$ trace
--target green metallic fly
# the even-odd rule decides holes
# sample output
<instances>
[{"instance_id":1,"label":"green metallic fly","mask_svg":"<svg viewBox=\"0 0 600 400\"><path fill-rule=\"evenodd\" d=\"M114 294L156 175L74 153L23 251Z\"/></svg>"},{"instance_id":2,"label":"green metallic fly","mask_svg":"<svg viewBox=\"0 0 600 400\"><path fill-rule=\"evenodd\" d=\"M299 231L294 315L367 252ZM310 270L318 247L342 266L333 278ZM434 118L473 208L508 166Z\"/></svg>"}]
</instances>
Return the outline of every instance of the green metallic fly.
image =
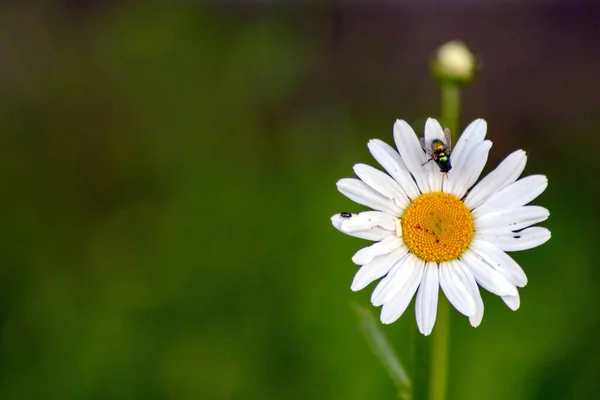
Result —
<instances>
[{"instance_id":1,"label":"green metallic fly","mask_svg":"<svg viewBox=\"0 0 600 400\"><path fill-rule=\"evenodd\" d=\"M451 133L447 127L444 131L444 141L435 138L431 143L431 146L427 146L424 138L420 138L421 146L427 155L431 157L428 161L421 165L424 165L433 160L437 164L440 169L440 172L447 174L452 168L450 157L452 151L451 138Z\"/></svg>"}]
</instances>

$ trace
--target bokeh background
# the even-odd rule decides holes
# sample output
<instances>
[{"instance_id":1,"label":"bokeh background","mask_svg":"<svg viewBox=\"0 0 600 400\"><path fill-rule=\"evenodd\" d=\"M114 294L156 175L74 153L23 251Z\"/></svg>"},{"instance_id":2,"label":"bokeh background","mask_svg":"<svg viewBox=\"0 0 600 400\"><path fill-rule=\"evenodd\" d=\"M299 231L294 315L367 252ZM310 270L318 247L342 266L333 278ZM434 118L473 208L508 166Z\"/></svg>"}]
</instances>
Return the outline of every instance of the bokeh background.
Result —
<instances>
[{"instance_id":1,"label":"bokeh background","mask_svg":"<svg viewBox=\"0 0 600 400\"><path fill-rule=\"evenodd\" d=\"M481 70L473 84L464 90L461 125L479 116L487 119L493 146L486 171L515 149L524 148L530 154L526 174L545 173L551 185L536 202L550 209L551 242L537 249L513 255L528 273L529 285L521 291L522 307L513 313L496 297L485 292L486 316L477 330L453 309L449 399L592 399L600 392L598 223L600 119L600 7L579 1L438 1L285 3L264 1L245 3L231 0L207 3L179 2L169 5L91 1L41 1L4 3L0 8L0 263L0 399L393 399L397 393L359 330L353 304L369 306L369 290L353 294L349 288L355 269L349 257L365 243L338 233L328 222L333 212L361 210L335 191L335 180L351 175L354 162L373 163L365 143L375 137L391 142L393 121L403 117L421 132L426 117L439 115L439 91L427 68L434 48L451 39L463 39L479 58ZM407 338L415 324L411 307L399 322L383 329L403 357L408 357Z\"/></svg>"}]
</instances>

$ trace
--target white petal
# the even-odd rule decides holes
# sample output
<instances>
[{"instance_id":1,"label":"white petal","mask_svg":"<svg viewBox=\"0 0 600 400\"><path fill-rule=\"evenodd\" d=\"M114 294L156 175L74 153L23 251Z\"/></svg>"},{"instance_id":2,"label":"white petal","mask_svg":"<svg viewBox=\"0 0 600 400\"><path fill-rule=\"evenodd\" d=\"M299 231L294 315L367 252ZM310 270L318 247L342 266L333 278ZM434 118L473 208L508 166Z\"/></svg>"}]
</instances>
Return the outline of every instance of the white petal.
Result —
<instances>
[{"instance_id":1,"label":"white petal","mask_svg":"<svg viewBox=\"0 0 600 400\"><path fill-rule=\"evenodd\" d=\"M380 317L382 323L389 324L395 322L404 313L421 282L424 271L424 262L417 259L415 263L415 267L408 281L402 290L390 301L383 305Z\"/></svg>"},{"instance_id":2,"label":"white petal","mask_svg":"<svg viewBox=\"0 0 600 400\"><path fill-rule=\"evenodd\" d=\"M466 266L461 260L457 260L457 265L456 272L461 276L461 280L466 286L475 302L475 312L473 316L469 317L470 324L474 327L479 326L482 320L484 312L484 306L482 298L476 281L473 275Z\"/></svg>"},{"instance_id":3,"label":"white petal","mask_svg":"<svg viewBox=\"0 0 600 400\"><path fill-rule=\"evenodd\" d=\"M435 119L431 118L428 118L425 125L424 140L426 146L431 147L432 142L436 139L441 141L445 144L445 137L443 129L439 122Z\"/></svg>"},{"instance_id":4,"label":"white petal","mask_svg":"<svg viewBox=\"0 0 600 400\"><path fill-rule=\"evenodd\" d=\"M419 261L414 255L408 254L405 258L396 264L384 279L381 280L373 292L371 297L371 301L374 306L380 306L390 301L401 291L405 288Z\"/></svg>"},{"instance_id":5,"label":"white petal","mask_svg":"<svg viewBox=\"0 0 600 400\"><path fill-rule=\"evenodd\" d=\"M445 143L446 140L443 129L438 121L432 118L428 118L425 125L424 141L426 148L431 148L433 139L437 139ZM437 192L442 190L442 185L445 174L441 173L439 167L435 162L432 161L425 164L429 172L428 178L431 191Z\"/></svg>"},{"instance_id":6,"label":"white petal","mask_svg":"<svg viewBox=\"0 0 600 400\"><path fill-rule=\"evenodd\" d=\"M428 179L428 169L423 165L428 159L421 147L418 139L413 129L404 120L397 120L394 126L394 139L402 159L405 163L408 169L413 176L421 192L431 192Z\"/></svg>"},{"instance_id":7,"label":"white petal","mask_svg":"<svg viewBox=\"0 0 600 400\"><path fill-rule=\"evenodd\" d=\"M499 296L515 295L517 293L517 289L515 285L509 281L507 277L493 268L485 262L483 257L468 250L461 255L461 259L466 267L473 275L476 281L485 289Z\"/></svg>"},{"instance_id":8,"label":"white petal","mask_svg":"<svg viewBox=\"0 0 600 400\"><path fill-rule=\"evenodd\" d=\"M438 192L442 191L443 183L446 177L446 174L442 173L439 167L435 162L432 161L425 165L429 171L428 174L428 178L430 187L433 192Z\"/></svg>"},{"instance_id":9,"label":"white petal","mask_svg":"<svg viewBox=\"0 0 600 400\"><path fill-rule=\"evenodd\" d=\"M390 232L378 227L374 227L368 231L360 231L348 233L347 232L343 232L350 236L370 241L378 242L384 239L388 236L394 234Z\"/></svg>"},{"instance_id":10,"label":"white petal","mask_svg":"<svg viewBox=\"0 0 600 400\"><path fill-rule=\"evenodd\" d=\"M505 158L498 167L482 179L471 191L465 198L465 205L470 209L476 208L480 205L495 193L510 184L516 181L523 171L526 164L527 158L526 153L522 150L517 150Z\"/></svg>"},{"instance_id":11,"label":"white petal","mask_svg":"<svg viewBox=\"0 0 600 400\"><path fill-rule=\"evenodd\" d=\"M364 288L372 282L380 278L389 272L390 270L408 251L405 246L388 254L375 257L372 261L364 265L359 269L354 278L351 286L351 290L356 291L362 290Z\"/></svg>"},{"instance_id":12,"label":"white petal","mask_svg":"<svg viewBox=\"0 0 600 400\"><path fill-rule=\"evenodd\" d=\"M480 293L477 285L475 286L476 294L475 300L476 302L476 312L473 317L469 317L469 321L472 327L477 327L481 324L484 313L484 304Z\"/></svg>"},{"instance_id":13,"label":"white petal","mask_svg":"<svg viewBox=\"0 0 600 400\"><path fill-rule=\"evenodd\" d=\"M431 332L435 323L437 313L437 309L439 288L439 281L438 264L429 261L426 265L422 280L417 294L415 308L417 324L420 332L427 337Z\"/></svg>"},{"instance_id":14,"label":"white petal","mask_svg":"<svg viewBox=\"0 0 600 400\"><path fill-rule=\"evenodd\" d=\"M334 227L339 230L339 231L358 238L375 241L380 241L391 235L396 236L394 231L390 230L387 230L376 224L374 224L367 229L363 230L346 231L342 229L342 225L349 219L340 215L342 214L336 214L331 217L331 221ZM357 218L359 214L352 214L352 218ZM388 214L382 213L380 213L386 215ZM345 228L347 229L347 225Z\"/></svg>"},{"instance_id":15,"label":"white petal","mask_svg":"<svg viewBox=\"0 0 600 400\"><path fill-rule=\"evenodd\" d=\"M345 178L337 181L337 187L340 192L350 199L357 203L371 208L377 210L386 212L390 214L398 216L402 215L403 210L395 204L393 200L387 198L376 191L360 180L351 178Z\"/></svg>"},{"instance_id":16,"label":"white petal","mask_svg":"<svg viewBox=\"0 0 600 400\"><path fill-rule=\"evenodd\" d=\"M476 232L484 230L503 228L508 231L515 231L520 230L545 220L549 217L549 211L545 208L538 206L521 206L510 208L499 211L486 214L474 220Z\"/></svg>"},{"instance_id":17,"label":"white petal","mask_svg":"<svg viewBox=\"0 0 600 400\"><path fill-rule=\"evenodd\" d=\"M520 306L520 297L518 292L516 296L503 296L502 299L505 303L511 310L516 311Z\"/></svg>"},{"instance_id":18,"label":"white petal","mask_svg":"<svg viewBox=\"0 0 600 400\"><path fill-rule=\"evenodd\" d=\"M489 265L495 270L499 272L509 280L514 286L523 287L527 284L527 277L525 273L518 263L517 263L506 253L491 243L483 240L473 240L471 244L472 251L481 257ZM514 295L511 293L505 293L509 295Z\"/></svg>"},{"instance_id":19,"label":"white petal","mask_svg":"<svg viewBox=\"0 0 600 400\"><path fill-rule=\"evenodd\" d=\"M453 148L451 154L451 158L453 165L458 166L462 164L464 159L474 147L483 141L485 137L487 129L487 124L485 120L481 119L477 119L467 126L467 127Z\"/></svg>"},{"instance_id":20,"label":"white petal","mask_svg":"<svg viewBox=\"0 0 600 400\"><path fill-rule=\"evenodd\" d=\"M468 189L475 184L481 173L487 161L489 151L492 145L492 142L486 140L476 145L460 164L455 166L448 176L448 180L444 185L444 191L453 194L459 198L462 198Z\"/></svg>"},{"instance_id":21,"label":"white petal","mask_svg":"<svg viewBox=\"0 0 600 400\"><path fill-rule=\"evenodd\" d=\"M375 159L390 175L395 180L399 183L405 193L413 200L417 198L420 194L419 190L404 162L401 158L399 153L386 143L377 139L373 139L369 141L368 146L371 153Z\"/></svg>"},{"instance_id":22,"label":"white petal","mask_svg":"<svg viewBox=\"0 0 600 400\"><path fill-rule=\"evenodd\" d=\"M385 239L370 246L360 249L352 258L353 262L358 265L363 265L368 263L378 256L384 255L389 253L404 246L402 239L397 236L393 235L388 235Z\"/></svg>"},{"instance_id":23,"label":"white petal","mask_svg":"<svg viewBox=\"0 0 600 400\"><path fill-rule=\"evenodd\" d=\"M477 232L475 234L474 239L479 239L487 241L503 251L517 251L526 250L540 246L549 240L552 235L548 229L541 227L531 227L518 232L507 232L504 230L492 230Z\"/></svg>"},{"instance_id":24,"label":"white petal","mask_svg":"<svg viewBox=\"0 0 600 400\"><path fill-rule=\"evenodd\" d=\"M334 227L340 231L341 231L341 226L344 219L346 219L347 218L343 217L342 216L339 212L338 214L334 214L331 218L331 221ZM352 214L355 215L357 214Z\"/></svg>"},{"instance_id":25,"label":"white petal","mask_svg":"<svg viewBox=\"0 0 600 400\"><path fill-rule=\"evenodd\" d=\"M441 263L439 267L439 283L442 290L452 305L461 313L469 317L474 316L476 309L476 305L470 291L462 280L462 276L460 272L460 264L456 261L447 262Z\"/></svg>"},{"instance_id":26,"label":"white petal","mask_svg":"<svg viewBox=\"0 0 600 400\"><path fill-rule=\"evenodd\" d=\"M378 242L384 239L388 236L393 235L393 233L382 228L378 227L375 227L367 231L345 232L340 229L337 229L341 232L348 234L347 235L361 239Z\"/></svg>"},{"instance_id":27,"label":"white petal","mask_svg":"<svg viewBox=\"0 0 600 400\"><path fill-rule=\"evenodd\" d=\"M546 188L548 184L547 178L542 175L532 175L519 180L507 186L503 189L493 195L480 206L473 211L474 218L500 209L518 206L522 206L529 203L541 194Z\"/></svg>"},{"instance_id":28,"label":"white petal","mask_svg":"<svg viewBox=\"0 0 600 400\"><path fill-rule=\"evenodd\" d=\"M354 167L354 171L359 178L377 192L390 199L393 200L394 204L404 210L409 204L409 199L400 186L395 180L388 175L366 164L356 164Z\"/></svg>"},{"instance_id":29,"label":"white petal","mask_svg":"<svg viewBox=\"0 0 600 400\"><path fill-rule=\"evenodd\" d=\"M341 226L340 230L345 233L351 233L357 231L367 230L377 226L385 229L389 231L394 231L397 223L397 218L389 214L378 211L367 211L356 214L352 214L350 218L341 217Z\"/></svg>"}]
</instances>

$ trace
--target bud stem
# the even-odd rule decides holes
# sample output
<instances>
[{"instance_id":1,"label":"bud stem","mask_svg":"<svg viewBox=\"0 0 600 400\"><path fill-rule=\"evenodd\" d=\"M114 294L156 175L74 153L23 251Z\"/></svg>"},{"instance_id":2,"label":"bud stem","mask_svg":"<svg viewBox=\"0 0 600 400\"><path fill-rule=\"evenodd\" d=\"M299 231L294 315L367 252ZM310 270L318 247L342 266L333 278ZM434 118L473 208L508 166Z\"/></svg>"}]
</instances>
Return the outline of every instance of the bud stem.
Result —
<instances>
[{"instance_id":1,"label":"bud stem","mask_svg":"<svg viewBox=\"0 0 600 400\"><path fill-rule=\"evenodd\" d=\"M459 135L458 131L460 110L460 90L457 84L443 83L441 86L441 118L443 126L449 128L451 132L453 147L456 143Z\"/></svg>"}]
</instances>

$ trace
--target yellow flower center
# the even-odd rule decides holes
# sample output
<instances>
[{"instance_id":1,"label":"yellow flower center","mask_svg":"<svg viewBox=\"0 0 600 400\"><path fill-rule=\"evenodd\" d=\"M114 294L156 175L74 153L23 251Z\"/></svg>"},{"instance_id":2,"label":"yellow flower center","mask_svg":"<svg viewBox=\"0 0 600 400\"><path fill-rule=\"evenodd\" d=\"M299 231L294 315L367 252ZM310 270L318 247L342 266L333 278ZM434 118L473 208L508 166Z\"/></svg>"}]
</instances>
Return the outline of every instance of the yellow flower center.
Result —
<instances>
[{"instance_id":1,"label":"yellow flower center","mask_svg":"<svg viewBox=\"0 0 600 400\"><path fill-rule=\"evenodd\" d=\"M403 240L411 251L422 260L433 262L441 262L456 259L468 248L474 233L474 223L470 212L464 204L456 196L442 192L434 192L421 195L408 206L405 213L401 218L401 223Z\"/></svg>"}]
</instances>

